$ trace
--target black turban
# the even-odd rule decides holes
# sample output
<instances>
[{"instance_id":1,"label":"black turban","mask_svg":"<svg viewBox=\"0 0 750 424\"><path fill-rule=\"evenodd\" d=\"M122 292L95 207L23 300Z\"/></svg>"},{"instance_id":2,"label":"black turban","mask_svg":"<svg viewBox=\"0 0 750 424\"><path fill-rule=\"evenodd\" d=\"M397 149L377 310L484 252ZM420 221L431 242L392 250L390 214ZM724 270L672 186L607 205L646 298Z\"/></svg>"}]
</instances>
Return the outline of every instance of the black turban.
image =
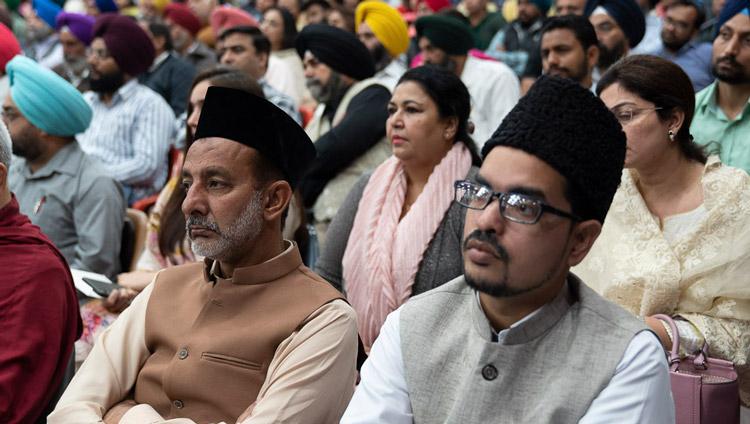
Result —
<instances>
[{"instance_id":1,"label":"black turban","mask_svg":"<svg viewBox=\"0 0 750 424\"><path fill-rule=\"evenodd\" d=\"M205 98L194 139L196 140L209 137L219 137L231 140L255 149L271 161L283 172L293 189L305 175L316 159L316 151L314 145L302 128L286 113L268 101L243 90L221 87L209 87Z\"/></svg>"},{"instance_id":2,"label":"black turban","mask_svg":"<svg viewBox=\"0 0 750 424\"><path fill-rule=\"evenodd\" d=\"M358 80L362 80L371 77L375 74L375 66L373 56L362 42L353 34L342 29L324 24L312 24L303 28L296 38L295 47L300 57L304 58L305 52L309 50L320 61L335 71Z\"/></svg>"},{"instance_id":3,"label":"black turban","mask_svg":"<svg viewBox=\"0 0 750 424\"><path fill-rule=\"evenodd\" d=\"M462 55L467 53L470 49L474 47L474 40L469 26L458 19L447 16L435 15L420 17L415 23L418 39L423 36L428 38L432 45L452 55Z\"/></svg>"},{"instance_id":4,"label":"black turban","mask_svg":"<svg viewBox=\"0 0 750 424\"><path fill-rule=\"evenodd\" d=\"M645 33L646 27L644 12L637 3L636 0L587 0L584 9L584 15L589 18L598 5L603 7L608 13L618 24L629 41L629 45L631 49L637 46L643 38Z\"/></svg>"},{"instance_id":5,"label":"black turban","mask_svg":"<svg viewBox=\"0 0 750 424\"><path fill-rule=\"evenodd\" d=\"M625 158L626 138L620 124L604 104L588 90L569 79L545 76L539 79L503 120L500 126L482 148L484 158L495 146L506 146L522 150L541 159L562 174L567 181L576 213L584 219L594 219L603 222L620 181Z\"/></svg>"}]
</instances>

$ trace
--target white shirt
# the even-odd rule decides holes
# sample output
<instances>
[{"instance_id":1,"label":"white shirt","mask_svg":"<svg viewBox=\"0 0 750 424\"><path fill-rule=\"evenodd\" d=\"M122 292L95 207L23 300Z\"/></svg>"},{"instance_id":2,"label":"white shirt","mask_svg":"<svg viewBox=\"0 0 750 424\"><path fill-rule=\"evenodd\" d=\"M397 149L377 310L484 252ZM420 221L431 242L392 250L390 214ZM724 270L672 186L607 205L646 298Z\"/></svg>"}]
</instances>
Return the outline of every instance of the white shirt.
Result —
<instances>
[{"instance_id":1,"label":"white shirt","mask_svg":"<svg viewBox=\"0 0 750 424\"><path fill-rule=\"evenodd\" d=\"M637 334L631 341L618 365L609 385L602 390L579 422L587 424L598 423L675 423L673 402L669 383L668 368L663 347L652 333L644 331ZM413 422L412 410L406 383L400 336L400 308L388 316L361 371L361 381L340 423L372 423L409 424ZM507 330L503 330L498 335L498 340L502 340ZM521 320L511 327L519 325Z\"/></svg>"},{"instance_id":2,"label":"white shirt","mask_svg":"<svg viewBox=\"0 0 750 424\"><path fill-rule=\"evenodd\" d=\"M300 104L302 98L302 94L299 90L299 81L289 64L283 60L273 55L269 55L268 60L268 65L266 73L264 76L268 84L290 97L296 104Z\"/></svg>"},{"instance_id":3,"label":"white shirt","mask_svg":"<svg viewBox=\"0 0 750 424\"><path fill-rule=\"evenodd\" d=\"M373 78L381 82L393 93L398 82L402 75L407 71L407 67L397 59L394 59L384 68L376 73Z\"/></svg>"},{"instance_id":4,"label":"white shirt","mask_svg":"<svg viewBox=\"0 0 750 424\"><path fill-rule=\"evenodd\" d=\"M504 118L516 104L520 97L520 83L513 71L506 65L500 62L478 59L468 55L460 78L467 88L471 97L471 103L472 109L470 117L475 127L472 137L480 150L486 141L499 126Z\"/></svg>"}]
</instances>

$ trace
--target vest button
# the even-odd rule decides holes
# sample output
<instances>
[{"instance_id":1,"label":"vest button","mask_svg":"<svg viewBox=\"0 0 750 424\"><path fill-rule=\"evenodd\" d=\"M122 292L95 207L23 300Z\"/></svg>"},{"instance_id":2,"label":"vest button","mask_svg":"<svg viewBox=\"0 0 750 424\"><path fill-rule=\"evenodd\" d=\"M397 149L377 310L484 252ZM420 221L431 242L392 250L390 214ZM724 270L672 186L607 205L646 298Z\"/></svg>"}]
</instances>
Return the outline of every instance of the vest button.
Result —
<instances>
[{"instance_id":1,"label":"vest button","mask_svg":"<svg viewBox=\"0 0 750 424\"><path fill-rule=\"evenodd\" d=\"M493 380L498 376L498 372L496 368L492 365L486 365L482 370L482 374L484 378L484 379L489 381Z\"/></svg>"},{"instance_id":2,"label":"vest button","mask_svg":"<svg viewBox=\"0 0 750 424\"><path fill-rule=\"evenodd\" d=\"M173 402L173 406L177 409L181 409L185 406L183 404L180 400L174 400Z\"/></svg>"},{"instance_id":3,"label":"vest button","mask_svg":"<svg viewBox=\"0 0 750 424\"><path fill-rule=\"evenodd\" d=\"M182 360L186 358L188 355L188 351L185 349L183 349L179 352L178 357L178 358Z\"/></svg>"}]
</instances>

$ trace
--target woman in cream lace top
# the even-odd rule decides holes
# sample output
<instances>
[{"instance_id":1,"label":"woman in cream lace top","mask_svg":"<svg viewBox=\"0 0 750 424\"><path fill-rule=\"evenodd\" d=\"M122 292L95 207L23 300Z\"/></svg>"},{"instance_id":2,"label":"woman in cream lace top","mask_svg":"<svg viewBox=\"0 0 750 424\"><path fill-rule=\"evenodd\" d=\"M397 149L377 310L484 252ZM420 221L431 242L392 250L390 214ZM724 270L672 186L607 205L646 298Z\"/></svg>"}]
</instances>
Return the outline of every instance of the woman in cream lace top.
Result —
<instances>
[{"instance_id":1,"label":"woman in cream lace top","mask_svg":"<svg viewBox=\"0 0 750 424\"><path fill-rule=\"evenodd\" d=\"M711 356L733 361L740 375L741 400L744 406L750 405L750 193L750 177L743 170L723 165L716 156L706 157L704 150L691 140L689 129L694 109L693 88L687 75L674 63L654 56L634 55L620 61L604 74L597 87L597 94L619 119L627 136L627 152L622 180L603 226L602 233L583 262L572 271L603 295L636 315L645 317L646 324L658 334L667 349L672 348L671 336L661 321L649 317L657 312L680 318L678 325L684 352L693 353L705 337Z\"/></svg>"}]
</instances>

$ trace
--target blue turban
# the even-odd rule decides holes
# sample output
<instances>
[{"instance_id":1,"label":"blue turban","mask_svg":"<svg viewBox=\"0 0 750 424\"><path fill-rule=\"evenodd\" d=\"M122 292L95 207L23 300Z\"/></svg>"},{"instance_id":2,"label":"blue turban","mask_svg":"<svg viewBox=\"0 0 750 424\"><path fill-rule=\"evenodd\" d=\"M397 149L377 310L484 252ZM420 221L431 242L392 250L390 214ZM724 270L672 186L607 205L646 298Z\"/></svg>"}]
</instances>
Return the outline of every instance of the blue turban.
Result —
<instances>
[{"instance_id":1,"label":"blue turban","mask_svg":"<svg viewBox=\"0 0 750 424\"><path fill-rule=\"evenodd\" d=\"M714 38L717 36L720 29L725 23L736 15L742 13L750 16L750 0L727 0L723 8L722 9L715 26L714 33Z\"/></svg>"},{"instance_id":2,"label":"blue turban","mask_svg":"<svg viewBox=\"0 0 750 424\"><path fill-rule=\"evenodd\" d=\"M53 2L49 0L33 0L32 6L38 16L53 29L55 28L55 23L57 14L62 10L60 6Z\"/></svg>"},{"instance_id":3,"label":"blue turban","mask_svg":"<svg viewBox=\"0 0 750 424\"><path fill-rule=\"evenodd\" d=\"M50 134L62 137L70 137L76 134L84 132L88 127L92 119L92 110L79 91L64 79L52 71L38 64L30 58L18 55L6 65L6 71L10 81L10 96L20 112L36 127Z\"/></svg>"},{"instance_id":4,"label":"blue turban","mask_svg":"<svg viewBox=\"0 0 750 424\"><path fill-rule=\"evenodd\" d=\"M640 7L635 0L587 0L584 9L584 16L590 17L594 10L599 6L603 7L607 12L618 24L629 41L629 45L631 49L637 46L643 38L646 28L644 12Z\"/></svg>"},{"instance_id":5,"label":"blue turban","mask_svg":"<svg viewBox=\"0 0 750 424\"><path fill-rule=\"evenodd\" d=\"M546 15L549 10L551 6L551 0L531 0L531 3L535 4L540 10L544 16L545 15Z\"/></svg>"},{"instance_id":6,"label":"blue turban","mask_svg":"<svg viewBox=\"0 0 750 424\"><path fill-rule=\"evenodd\" d=\"M102 13L114 12L118 12L119 10L118 6L117 5L114 1L115 0L95 0L95 3L97 7L100 11Z\"/></svg>"}]
</instances>

